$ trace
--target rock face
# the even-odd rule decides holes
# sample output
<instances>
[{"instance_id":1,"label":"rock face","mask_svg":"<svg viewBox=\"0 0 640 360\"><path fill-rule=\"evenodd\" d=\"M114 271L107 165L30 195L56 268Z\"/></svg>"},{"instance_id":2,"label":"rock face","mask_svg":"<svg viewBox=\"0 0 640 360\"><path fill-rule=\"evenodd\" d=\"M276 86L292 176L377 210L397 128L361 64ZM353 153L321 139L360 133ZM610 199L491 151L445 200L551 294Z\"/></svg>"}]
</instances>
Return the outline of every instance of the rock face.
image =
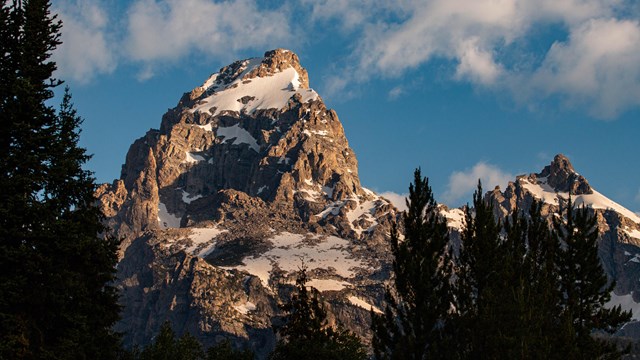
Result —
<instances>
[{"instance_id":1,"label":"rock face","mask_svg":"<svg viewBox=\"0 0 640 360\"><path fill-rule=\"evenodd\" d=\"M208 346L226 338L233 338L236 344L247 343L262 357L273 348L275 340L272 328L280 312L278 306L301 265L308 267L312 286L323 292L332 318L367 338L369 310L381 306L384 282L389 276L390 261L387 237L398 212L389 202L361 186L354 152L350 149L337 113L326 108L320 96L309 87L308 76L295 54L286 50L278 49L265 53L265 57L239 61L225 67L180 99L179 104L164 115L159 130L151 130L131 146L119 180L101 186L97 192L100 206L107 217L107 223L123 240L118 275L124 308L123 317L116 329L125 333L125 345L149 343L164 321L170 320L178 334L188 330Z\"/></svg>"},{"instance_id":2,"label":"rock face","mask_svg":"<svg viewBox=\"0 0 640 360\"><path fill-rule=\"evenodd\" d=\"M398 221L398 211L389 202L360 185L356 156L349 146L337 114L325 106L320 96L310 87L308 75L293 52L279 49L267 52L263 57L234 62L209 77L202 85L183 95L176 107L164 114L159 130L151 130L131 145L119 179L97 188L98 203L107 218L106 223L122 240L118 270L118 284L124 309L116 330L124 333L124 345L147 345L167 320L178 334L188 331L208 347L228 337L238 346L247 345L263 359L276 343L273 327L279 323L279 304L288 296L298 269L307 267L311 285L321 292L331 321L340 323L369 341L369 311L384 307L383 290L390 276L391 260L388 239L392 222ZM540 173L520 176L503 190L497 189L486 193L486 200L494 203L497 217L503 218L517 208L527 210L535 198L544 202L543 213L548 215L561 211L571 193L575 206L588 205L598 219L600 257L610 278L617 281L614 302L635 306L640 299L640 218L597 192L575 170L567 158L559 154ZM452 241L459 242L458 231L464 227L464 211L440 207L452 232ZM640 326L628 325L623 335L640 334Z\"/></svg>"},{"instance_id":3,"label":"rock face","mask_svg":"<svg viewBox=\"0 0 640 360\"><path fill-rule=\"evenodd\" d=\"M628 335L637 338L640 333L640 322L636 322L640 317L640 247L640 217L601 194L591 187L585 178L577 173L567 158L560 154L555 157L552 163L544 168L540 173L517 177L516 181L509 183L504 191L496 189L487 193L484 199L493 202L497 217L503 218L517 208L527 211L534 200L542 201L542 213L548 215L562 212L567 207L569 194L575 207L586 206L597 220L599 236L598 241L600 259L609 278L616 281L616 287L610 305L622 304L623 309L633 309L635 321L622 328L620 335Z\"/></svg>"}]
</instances>

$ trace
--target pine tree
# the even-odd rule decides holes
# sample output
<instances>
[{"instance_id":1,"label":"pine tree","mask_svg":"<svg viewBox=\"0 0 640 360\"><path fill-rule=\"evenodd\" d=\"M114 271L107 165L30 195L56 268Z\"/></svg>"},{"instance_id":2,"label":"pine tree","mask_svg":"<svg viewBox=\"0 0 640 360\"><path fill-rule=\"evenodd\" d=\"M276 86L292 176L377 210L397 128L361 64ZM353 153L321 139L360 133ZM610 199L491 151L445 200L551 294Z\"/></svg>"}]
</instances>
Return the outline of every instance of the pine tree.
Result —
<instances>
[{"instance_id":1,"label":"pine tree","mask_svg":"<svg viewBox=\"0 0 640 360\"><path fill-rule=\"evenodd\" d=\"M110 285L114 278L118 242L107 236L104 240L98 236L106 231L101 223L102 215L95 205L94 193L95 183L91 173L81 168L90 157L78 145L80 119L73 108L70 96L66 90L59 112L46 103L53 97L52 89L61 83L51 77L56 65L48 59L59 42L60 22L50 12L50 2L41 0L4 3L0 17L2 23L0 51L3 55L0 72L0 116L3 130L0 134L0 239L0 358L59 358L92 359L115 358L118 348L118 337L110 330L119 313L116 290Z\"/></svg>"},{"instance_id":2,"label":"pine tree","mask_svg":"<svg viewBox=\"0 0 640 360\"><path fill-rule=\"evenodd\" d=\"M498 358L504 346L502 332L509 330L502 327L502 322L499 318L502 313L502 301L510 295L512 285L504 286L507 268L502 265L509 262L502 253L502 247L500 235L501 229L495 219L492 205L484 201L482 197L482 188L479 181L478 187L473 197L473 208L467 206L466 213L466 226L461 235L462 242L456 268L457 279L455 288L456 314L454 320L457 338L461 340L458 349L459 357L486 358Z\"/></svg>"},{"instance_id":3,"label":"pine tree","mask_svg":"<svg viewBox=\"0 0 640 360\"><path fill-rule=\"evenodd\" d=\"M204 359L204 353L201 345L191 334L187 333L183 334L180 338L176 338L175 333L172 329L169 322L165 322L161 328L153 343L144 348L140 354L135 356L135 359L142 360L197 360Z\"/></svg>"},{"instance_id":4,"label":"pine tree","mask_svg":"<svg viewBox=\"0 0 640 360\"><path fill-rule=\"evenodd\" d=\"M563 335L565 339L564 350L568 359L597 358L603 356L610 358L616 358L621 355L616 351L615 346L596 339L592 336L594 329L614 333L620 325L630 320L631 312L622 312L620 306L608 309L603 305L610 300L610 294L616 283L608 280L599 259L597 244L598 233L596 218L590 214L590 209L583 207L575 210L570 196L566 209L566 219L558 218L554 219L555 233L562 245L557 258L560 276Z\"/></svg>"},{"instance_id":5,"label":"pine tree","mask_svg":"<svg viewBox=\"0 0 640 360\"><path fill-rule=\"evenodd\" d=\"M326 312L321 305L317 293L308 290L306 286L308 279L304 265L296 280L296 291L289 302L282 307L286 312L285 324L278 330L280 337L275 349L270 355L270 359L277 360L312 359L323 360L365 360L366 352L361 342L357 336L345 330L332 328L327 325Z\"/></svg>"},{"instance_id":6,"label":"pine tree","mask_svg":"<svg viewBox=\"0 0 640 360\"><path fill-rule=\"evenodd\" d=\"M450 286L451 270L451 258L448 248L448 231L445 219L440 215L427 178L422 178L420 169L416 169L413 182L409 188L408 212L403 214L405 237L401 242L395 223L391 235L391 242L393 254L394 287L386 292L387 305L384 314L379 315L372 312L373 345L376 359L402 359L447 358L450 353L450 339L447 335L445 323L452 304L452 294Z\"/></svg>"},{"instance_id":7,"label":"pine tree","mask_svg":"<svg viewBox=\"0 0 640 360\"><path fill-rule=\"evenodd\" d=\"M559 244L551 234L547 220L541 214L541 203L533 201L528 216L516 209L505 224L506 237L502 247L505 255L505 286L512 289L512 296L504 298L505 314L503 327L509 329L503 334L505 342L504 354L507 359L542 359L563 358L556 348L559 343L557 332L560 312L559 303L560 296L559 287L559 276L555 260L559 249Z\"/></svg>"},{"instance_id":8,"label":"pine tree","mask_svg":"<svg viewBox=\"0 0 640 360\"><path fill-rule=\"evenodd\" d=\"M216 345L209 348L206 353L206 360L253 360L254 356L253 352L249 349L241 350L234 349L230 341L226 340L221 342Z\"/></svg>"}]
</instances>

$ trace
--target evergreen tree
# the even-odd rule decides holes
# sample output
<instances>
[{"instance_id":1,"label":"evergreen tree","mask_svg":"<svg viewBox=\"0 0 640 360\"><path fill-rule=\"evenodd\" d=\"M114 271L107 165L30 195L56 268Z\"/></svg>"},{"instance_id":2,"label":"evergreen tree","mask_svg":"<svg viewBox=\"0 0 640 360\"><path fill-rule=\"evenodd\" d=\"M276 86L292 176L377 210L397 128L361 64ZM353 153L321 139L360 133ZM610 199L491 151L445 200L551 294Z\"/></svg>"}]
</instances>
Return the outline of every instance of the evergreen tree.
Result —
<instances>
[{"instance_id":1,"label":"evergreen tree","mask_svg":"<svg viewBox=\"0 0 640 360\"><path fill-rule=\"evenodd\" d=\"M464 358L470 358L488 359L499 358L505 346L503 332L510 330L504 327L499 318L503 313L503 301L506 297L511 295L511 284L504 285L508 269L502 265L509 262L501 252L503 247L500 235L501 229L495 219L492 205L484 201L482 197L482 188L479 181L478 187L473 197L473 208L466 207L466 226L461 235L461 246L456 268L457 279L455 288L456 312L454 319L456 336L460 341L458 348L458 356Z\"/></svg>"},{"instance_id":2,"label":"evergreen tree","mask_svg":"<svg viewBox=\"0 0 640 360\"><path fill-rule=\"evenodd\" d=\"M198 360L204 358L204 353L201 345L193 336L188 333L183 334L180 338L176 338L175 334L171 327L169 322L165 322L161 328L153 343L146 347L136 358L140 360Z\"/></svg>"},{"instance_id":3,"label":"evergreen tree","mask_svg":"<svg viewBox=\"0 0 640 360\"><path fill-rule=\"evenodd\" d=\"M211 347L207 350L206 357L207 360L253 360L254 356L253 352L249 349L241 350L234 349L230 341L226 340L216 345Z\"/></svg>"},{"instance_id":4,"label":"evergreen tree","mask_svg":"<svg viewBox=\"0 0 640 360\"><path fill-rule=\"evenodd\" d=\"M598 235L595 220L585 207L574 212L570 199L565 220L554 218L554 232L549 227L549 221L541 215L541 204L533 202L528 217L515 211L502 227L495 221L492 206L481 199L481 186L474 195L474 210L467 209L467 226L462 235L462 246L458 260L456 287L456 312L452 321L457 337L462 340L458 356L462 358L485 359L565 359L618 358L620 354L613 345L597 339L592 335L594 330L613 332L631 316L619 308L605 309L604 304L609 300L614 284L609 282L598 257L596 240Z\"/></svg>"},{"instance_id":5,"label":"evergreen tree","mask_svg":"<svg viewBox=\"0 0 640 360\"><path fill-rule=\"evenodd\" d=\"M80 119L73 108L70 96L66 90L59 112L46 103L53 97L52 89L61 83L51 77L56 65L48 59L59 42L60 23L50 12L50 2L42 0L4 2L0 16L2 23L0 51L2 57L0 72L0 116L3 130L0 134L0 275L0 358L94 359L113 358L117 355L118 338L110 329L118 317L117 294L110 284L114 279L118 242L110 237L103 239L98 236L106 231L101 223L102 215L94 203L95 184L91 173L81 168L90 157L78 145Z\"/></svg>"},{"instance_id":6,"label":"evergreen tree","mask_svg":"<svg viewBox=\"0 0 640 360\"><path fill-rule=\"evenodd\" d=\"M447 358L450 354L450 339L447 335L445 323L452 304L452 295L450 286L451 272L451 261L448 249L448 231L445 219L440 215L427 178L422 178L420 169L416 169L413 183L409 186L408 212L403 214L405 236L403 241L399 241L399 235L395 223L391 235L391 242L393 254L394 288L386 291L387 306L383 315L372 313L373 345L376 359L402 359Z\"/></svg>"},{"instance_id":7,"label":"evergreen tree","mask_svg":"<svg viewBox=\"0 0 640 360\"><path fill-rule=\"evenodd\" d=\"M562 334L565 340L564 349L567 359L598 358L604 356L608 358L616 358L620 356L613 345L593 338L593 330L599 330L614 333L620 325L630 320L631 312L622 312L620 306L608 309L603 305L610 300L610 294L616 283L608 280L598 257L597 239L598 235L596 218L589 213L590 209L583 207L575 210L570 196L566 209L566 218L554 218L555 233L562 245L557 258L560 275L562 318Z\"/></svg>"},{"instance_id":8,"label":"evergreen tree","mask_svg":"<svg viewBox=\"0 0 640 360\"><path fill-rule=\"evenodd\" d=\"M289 302L282 307L287 313L285 323L278 331L280 338L275 349L270 355L270 359L277 360L312 359L323 360L362 360L366 358L366 350L357 336L345 330L335 329L327 325L326 312L322 307L316 293L310 294L306 286L308 279L304 266L296 279L296 291Z\"/></svg>"},{"instance_id":9,"label":"evergreen tree","mask_svg":"<svg viewBox=\"0 0 640 360\"><path fill-rule=\"evenodd\" d=\"M555 260L559 249L559 244L551 234L548 223L541 215L541 203L534 201L527 217L516 209L505 224L506 237L503 245L505 272L507 276L503 281L506 286L512 290L512 296L504 297L505 309L502 326L510 330L503 333L505 347L504 358L515 359L550 359L563 357L556 349L559 343L557 331L560 311L559 304L559 276Z\"/></svg>"}]
</instances>

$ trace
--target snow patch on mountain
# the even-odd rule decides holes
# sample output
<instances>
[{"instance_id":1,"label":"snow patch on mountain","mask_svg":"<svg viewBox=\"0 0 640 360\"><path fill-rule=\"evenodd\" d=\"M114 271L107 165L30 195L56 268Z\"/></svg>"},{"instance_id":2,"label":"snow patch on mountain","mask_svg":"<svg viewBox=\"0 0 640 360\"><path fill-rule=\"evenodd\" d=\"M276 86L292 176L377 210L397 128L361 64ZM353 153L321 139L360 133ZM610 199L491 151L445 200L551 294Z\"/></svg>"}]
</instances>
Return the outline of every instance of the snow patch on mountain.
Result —
<instances>
[{"instance_id":1,"label":"snow patch on mountain","mask_svg":"<svg viewBox=\"0 0 640 360\"><path fill-rule=\"evenodd\" d=\"M239 305L235 305L233 306L235 310L244 315L246 315L250 312L255 311L257 308L255 304L249 301L246 301L248 302Z\"/></svg>"},{"instance_id":2,"label":"snow patch on mountain","mask_svg":"<svg viewBox=\"0 0 640 360\"><path fill-rule=\"evenodd\" d=\"M224 139L221 143L225 143L233 139L232 145L248 144L250 148L259 153L260 149L256 139L245 129L241 128L239 124L236 124L230 127L219 127L216 132L218 137L223 137Z\"/></svg>"},{"instance_id":3,"label":"snow patch on mountain","mask_svg":"<svg viewBox=\"0 0 640 360\"><path fill-rule=\"evenodd\" d=\"M181 217L176 216L168 212L165 204L159 201L158 208L158 215L157 219L159 224L161 228L165 229L170 228L179 228L180 226Z\"/></svg>"},{"instance_id":4,"label":"snow patch on mountain","mask_svg":"<svg viewBox=\"0 0 640 360\"><path fill-rule=\"evenodd\" d=\"M369 268L362 260L354 258L349 251L350 241L333 236L324 237L316 234L309 234L305 235L283 232L269 239L272 244L272 248L266 252L254 257L243 258L243 265L232 267L223 267L229 269L234 268L257 276L265 286L269 286L269 280L273 271L280 270L287 273L298 271L303 262L310 272L315 269L332 271L335 275L346 279L352 278L358 268Z\"/></svg>"},{"instance_id":5,"label":"snow patch on mountain","mask_svg":"<svg viewBox=\"0 0 640 360\"><path fill-rule=\"evenodd\" d=\"M196 199L202 198L202 195L192 195L187 192L183 190L182 191L182 200L184 203L189 204L193 201L198 200Z\"/></svg>"},{"instance_id":6,"label":"snow patch on mountain","mask_svg":"<svg viewBox=\"0 0 640 360\"><path fill-rule=\"evenodd\" d=\"M197 255L199 257L205 257L214 249L215 245L215 238L219 235L227 231L227 230L214 227L212 228L190 228L191 232L189 238L191 241L191 246L186 248L186 252Z\"/></svg>"},{"instance_id":7,"label":"snow patch on mountain","mask_svg":"<svg viewBox=\"0 0 640 360\"><path fill-rule=\"evenodd\" d=\"M461 209L457 208L446 210L444 208L440 210L440 214L446 218L448 227L461 231L465 225L465 212Z\"/></svg>"},{"instance_id":8,"label":"snow patch on mountain","mask_svg":"<svg viewBox=\"0 0 640 360\"><path fill-rule=\"evenodd\" d=\"M300 89L299 73L292 67L267 77L259 77L243 80L246 74L261 65L262 58L247 60L245 71L229 84L225 84L223 88L217 86L213 78L217 79L217 74L212 75L203 85L211 95L200 101L190 112L208 112L214 116L224 111L229 111L239 113L253 113L257 110L266 109L281 109L285 107L291 97L298 93L301 97L300 101L304 103L318 99L318 95L313 89Z\"/></svg>"},{"instance_id":9,"label":"snow patch on mountain","mask_svg":"<svg viewBox=\"0 0 640 360\"><path fill-rule=\"evenodd\" d=\"M339 291L346 287L350 285L350 283L343 281L332 279L312 279L307 282L306 286L312 287L321 292L328 291Z\"/></svg>"},{"instance_id":10,"label":"snow patch on mountain","mask_svg":"<svg viewBox=\"0 0 640 360\"><path fill-rule=\"evenodd\" d=\"M378 224L374 216L377 205L378 199L367 201L360 203L356 197L356 208L350 211L346 214L349 222L352 228L358 236L364 231L368 231ZM360 225L360 220L364 218L365 227Z\"/></svg>"},{"instance_id":11,"label":"snow patch on mountain","mask_svg":"<svg viewBox=\"0 0 640 360\"><path fill-rule=\"evenodd\" d=\"M201 161L204 161L205 159L204 157L200 155L194 154L191 152L185 152L185 161L184 159L183 163L197 163Z\"/></svg>"},{"instance_id":12,"label":"snow patch on mountain","mask_svg":"<svg viewBox=\"0 0 640 360\"><path fill-rule=\"evenodd\" d=\"M620 305L623 311L632 310L632 320L640 320L640 304L635 302L632 294L622 295L616 295L613 291L611 294L611 300L605 304L605 308L612 308L618 305Z\"/></svg>"},{"instance_id":13,"label":"snow patch on mountain","mask_svg":"<svg viewBox=\"0 0 640 360\"><path fill-rule=\"evenodd\" d=\"M628 236L632 238L639 239L640 241L640 230L634 229L624 228L623 230Z\"/></svg>"},{"instance_id":14,"label":"snow patch on mountain","mask_svg":"<svg viewBox=\"0 0 640 360\"><path fill-rule=\"evenodd\" d=\"M586 206L595 209L612 210L628 218L636 223L640 224L640 217L631 211L606 197L594 189L592 194L571 195L572 200L575 207ZM525 178L519 179L521 185L535 197L549 204L559 205L559 198L566 200L570 197L568 192L557 192L546 182L546 178L539 178L535 183Z\"/></svg>"},{"instance_id":15,"label":"snow patch on mountain","mask_svg":"<svg viewBox=\"0 0 640 360\"><path fill-rule=\"evenodd\" d=\"M353 305L360 307L366 310L371 310L371 309L376 313L381 314L382 312L380 309L359 298L355 296L349 296L348 299Z\"/></svg>"}]
</instances>

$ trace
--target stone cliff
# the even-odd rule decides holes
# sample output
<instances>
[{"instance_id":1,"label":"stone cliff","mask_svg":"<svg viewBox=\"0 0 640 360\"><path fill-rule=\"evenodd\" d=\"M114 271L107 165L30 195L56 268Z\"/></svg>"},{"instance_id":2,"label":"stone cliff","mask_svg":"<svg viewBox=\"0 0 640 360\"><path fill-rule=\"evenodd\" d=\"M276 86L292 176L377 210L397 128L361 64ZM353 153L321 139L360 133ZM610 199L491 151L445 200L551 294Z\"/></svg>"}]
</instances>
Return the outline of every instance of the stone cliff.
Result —
<instances>
[{"instance_id":1,"label":"stone cliff","mask_svg":"<svg viewBox=\"0 0 640 360\"><path fill-rule=\"evenodd\" d=\"M309 284L321 292L332 323L338 322L369 341L369 310L378 311L384 306L383 292L391 274L391 258L388 240L392 223L398 219L399 212L389 201L360 186L357 158L350 147L338 116L309 85L309 76L293 52L278 49L265 53L263 57L244 60L225 66L179 100L163 117L158 130L150 130L130 147L120 178L97 189L98 202L116 236L123 238L118 267L118 284L124 309L116 330L123 332L125 345L147 345L165 321L170 321L178 334L188 331L208 347L228 337L237 345L249 345L262 359L276 343L273 328L282 314L278 305L288 296L297 271L305 265L311 280ZM596 192L562 154L540 172L518 177L505 188L488 191L484 199L493 203L497 218L505 218L515 209L527 210L534 200L543 201L543 215L562 213L570 193L576 206L587 205L598 219L600 257L610 278L618 282L612 302L639 309L640 293L640 217ZM464 227L464 210L441 207L441 213L448 220L453 242L459 241L458 231ZM640 323L627 325L621 335L640 336Z\"/></svg>"},{"instance_id":2,"label":"stone cliff","mask_svg":"<svg viewBox=\"0 0 640 360\"><path fill-rule=\"evenodd\" d=\"M225 67L180 99L179 104L164 115L159 130L151 130L131 146L119 179L98 189L99 204L107 217L107 223L123 241L118 272L124 313L116 329L125 333L125 344L147 344L165 320L170 320L178 334L188 330L208 346L227 337L248 344L262 357L272 348L275 340L272 325L280 312L278 305L300 266L306 266L311 276L310 285L323 292L332 322L337 320L367 339L369 310L381 305L384 283L389 276L390 259L387 238L398 211L388 202L360 185L356 156L350 148L337 114L325 106L320 96L309 87L308 76L295 54L286 50L278 49L265 53L265 57L239 61Z\"/></svg>"}]
</instances>

